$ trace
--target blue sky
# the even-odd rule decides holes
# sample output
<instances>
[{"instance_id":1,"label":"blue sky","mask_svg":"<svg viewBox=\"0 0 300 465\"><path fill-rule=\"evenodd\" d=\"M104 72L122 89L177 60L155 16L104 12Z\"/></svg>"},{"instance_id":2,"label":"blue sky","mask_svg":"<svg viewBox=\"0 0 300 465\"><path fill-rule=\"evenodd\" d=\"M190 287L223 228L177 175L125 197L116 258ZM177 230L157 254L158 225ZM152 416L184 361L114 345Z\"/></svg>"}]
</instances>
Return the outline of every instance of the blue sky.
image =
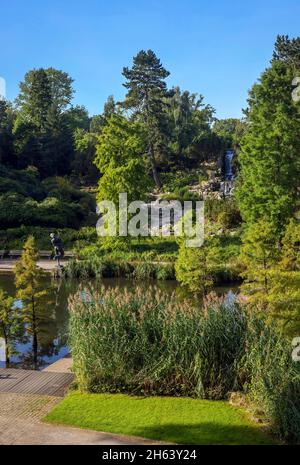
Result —
<instances>
[{"instance_id":1,"label":"blue sky","mask_svg":"<svg viewBox=\"0 0 300 465\"><path fill-rule=\"evenodd\" d=\"M300 0L148 0L84 0L13 0L9 2L2 0L0 5L1 23L0 35L1 45L0 74L6 81L8 99L13 100L18 92L18 84L28 69L51 66L66 71L74 78L75 95L74 104L84 104L91 114L100 113L108 95L113 94L117 100L124 97L122 67L131 64L132 57L141 49L153 49L161 59L163 64L171 73L168 82L169 86L178 85L182 88L204 95L205 101L214 107L219 118L241 116L241 109L245 108L248 90L267 65L272 54L273 45L277 34L300 35Z\"/></svg>"}]
</instances>

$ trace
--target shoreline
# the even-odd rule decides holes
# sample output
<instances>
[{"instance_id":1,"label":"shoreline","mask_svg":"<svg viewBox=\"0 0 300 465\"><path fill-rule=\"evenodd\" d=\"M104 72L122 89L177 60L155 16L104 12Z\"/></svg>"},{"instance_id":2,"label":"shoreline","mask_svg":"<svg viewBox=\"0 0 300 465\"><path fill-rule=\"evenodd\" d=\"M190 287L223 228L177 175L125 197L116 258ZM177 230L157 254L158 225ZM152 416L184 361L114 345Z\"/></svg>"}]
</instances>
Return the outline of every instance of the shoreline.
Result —
<instances>
[{"instance_id":1,"label":"shoreline","mask_svg":"<svg viewBox=\"0 0 300 465\"><path fill-rule=\"evenodd\" d=\"M13 269L18 260L14 259L1 259L0 262L0 273L13 272ZM37 265L39 267L45 271L47 272L51 272L55 270L56 268L56 261L52 260L38 260ZM61 262L62 265L66 264L68 260L66 259L62 259Z\"/></svg>"}]
</instances>

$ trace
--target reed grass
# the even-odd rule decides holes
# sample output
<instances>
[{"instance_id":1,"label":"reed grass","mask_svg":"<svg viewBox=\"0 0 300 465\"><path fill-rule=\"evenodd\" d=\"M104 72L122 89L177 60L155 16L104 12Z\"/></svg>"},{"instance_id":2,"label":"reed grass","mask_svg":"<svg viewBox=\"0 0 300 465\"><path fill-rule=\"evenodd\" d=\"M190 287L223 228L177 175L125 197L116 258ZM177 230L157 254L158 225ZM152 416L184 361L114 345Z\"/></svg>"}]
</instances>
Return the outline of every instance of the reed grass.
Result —
<instances>
[{"instance_id":1,"label":"reed grass","mask_svg":"<svg viewBox=\"0 0 300 465\"><path fill-rule=\"evenodd\" d=\"M108 257L96 257L80 260L71 260L64 266L64 276L68 278L80 278L84 279L93 278L124 277L128 277L140 280L150 279L165 280L175 280L175 271L174 264L170 263L159 263L147 261L140 262L136 261L115 260Z\"/></svg>"},{"instance_id":2,"label":"reed grass","mask_svg":"<svg viewBox=\"0 0 300 465\"><path fill-rule=\"evenodd\" d=\"M225 399L233 391L243 391L262 409L265 419L271 423L275 431L281 438L295 442L300 441L300 364L292 361L290 341L280 333L275 325L248 311L236 301L232 302L210 295L203 304L196 305L188 301L178 302L174 294L171 298L162 292L144 291L137 286L134 292L125 290L123 296L115 289L102 289L97 293L89 289L81 290L69 299L70 319L70 345L74 362L74 370L79 389L88 392L127 393L145 395L185 396L213 400Z\"/></svg>"}]
</instances>

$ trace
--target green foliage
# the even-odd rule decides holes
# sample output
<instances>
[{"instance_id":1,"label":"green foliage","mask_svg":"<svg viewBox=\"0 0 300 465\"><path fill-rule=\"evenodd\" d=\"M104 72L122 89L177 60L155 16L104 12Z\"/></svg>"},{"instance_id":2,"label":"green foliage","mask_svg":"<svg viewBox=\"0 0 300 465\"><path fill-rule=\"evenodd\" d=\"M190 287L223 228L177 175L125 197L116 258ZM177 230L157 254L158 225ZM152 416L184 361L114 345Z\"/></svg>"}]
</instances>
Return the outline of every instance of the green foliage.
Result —
<instances>
[{"instance_id":1,"label":"green foliage","mask_svg":"<svg viewBox=\"0 0 300 465\"><path fill-rule=\"evenodd\" d=\"M7 102L3 100L0 100L0 168L2 163L11 166L16 166L16 161L14 152L13 141L13 136L12 131L14 118L15 116L11 105Z\"/></svg>"},{"instance_id":2,"label":"green foliage","mask_svg":"<svg viewBox=\"0 0 300 465\"><path fill-rule=\"evenodd\" d=\"M246 268L244 276L246 278L243 287L245 291L249 293L251 297L251 301L255 302L259 301L263 304L267 297L271 286L271 273L279 257L279 251L276 242L276 235L273 226L270 222L261 219L256 223L248 227L243 237L243 244L241 252L241 258Z\"/></svg>"},{"instance_id":3,"label":"green foliage","mask_svg":"<svg viewBox=\"0 0 300 465\"><path fill-rule=\"evenodd\" d=\"M300 271L300 223L294 219L291 219L285 231L285 234L282 240L282 267L287 270L294 271Z\"/></svg>"},{"instance_id":4,"label":"green foliage","mask_svg":"<svg viewBox=\"0 0 300 465\"><path fill-rule=\"evenodd\" d=\"M238 227L241 223L241 218L239 209L236 202L234 198L229 198L224 200L224 210L219 214L218 219L222 228L226 229L224 230L229 230Z\"/></svg>"},{"instance_id":5,"label":"green foliage","mask_svg":"<svg viewBox=\"0 0 300 465\"><path fill-rule=\"evenodd\" d=\"M163 263L166 262L174 262L178 252L178 245L174 236L170 236L166 237L154 237L132 238L131 242L125 241L121 243L116 241L118 247L112 247L112 245L103 240L105 238L98 238L98 241L91 241L89 245L82 248L79 254L79 258L84 259L91 259L95 257L105 257L110 258L116 261L123 261L134 262L143 261ZM121 238L113 238L116 239L123 239Z\"/></svg>"},{"instance_id":6,"label":"green foliage","mask_svg":"<svg viewBox=\"0 0 300 465\"><path fill-rule=\"evenodd\" d=\"M51 319L51 311L45 313L45 309L52 302L49 302L49 294L50 290L46 288L43 279L45 272L37 266L38 253L33 236L29 236L24 246L22 256L16 264L14 269L16 290L17 290L16 297L22 301L22 319L26 326L27 332L32 336L33 365L36 370L38 367L38 340L43 329L43 325Z\"/></svg>"},{"instance_id":7,"label":"green foliage","mask_svg":"<svg viewBox=\"0 0 300 465\"><path fill-rule=\"evenodd\" d=\"M203 247L195 248L186 247L184 242L181 243L178 258L176 262L176 277L178 281L186 285L191 291L205 293L212 287L213 283L212 271L211 269L212 265L207 254L207 249Z\"/></svg>"},{"instance_id":8,"label":"green foliage","mask_svg":"<svg viewBox=\"0 0 300 465\"><path fill-rule=\"evenodd\" d=\"M145 261L140 263L133 264L134 269L132 274L133 278L141 280L150 279L150 278L160 280L170 280L175 279L175 272L173 264L162 264L153 262L149 262Z\"/></svg>"},{"instance_id":9,"label":"green foliage","mask_svg":"<svg viewBox=\"0 0 300 465\"><path fill-rule=\"evenodd\" d=\"M221 200L212 198L207 198L205 201L205 217L207 221L214 223L219 223L221 228L228 229L232 229L238 227L241 223L241 218L239 209L236 201L233 197L229 197Z\"/></svg>"},{"instance_id":10,"label":"green foliage","mask_svg":"<svg viewBox=\"0 0 300 465\"><path fill-rule=\"evenodd\" d=\"M194 192L190 192L190 186L194 185L198 183L199 173L193 170L189 171L185 171L177 170L179 171L170 172L162 174L161 177L164 187L164 192L159 198L170 201L171 200L187 201L194 200L196 201L200 199L199 195Z\"/></svg>"},{"instance_id":11,"label":"green foliage","mask_svg":"<svg viewBox=\"0 0 300 465\"><path fill-rule=\"evenodd\" d=\"M29 71L25 76L24 81L20 83L20 91L17 101L17 114L13 131L16 152L19 167L25 167L29 165L35 166L44 177L59 174L66 174L70 172L70 164L74 152L72 130L69 125L70 113L66 119L66 112L73 97L72 80L67 73L51 68L45 69L41 68Z\"/></svg>"},{"instance_id":12,"label":"green foliage","mask_svg":"<svg viewBox=\"0 0 300 465\"><path fill-rule=\"evenodd\" d=\"M276 326L252 313L246 311L237 303L211 297L206 300L203 311L189 302L178 303L174 298L167 298L162 295L143 292L137 288L134 293L125 292L121 300L113 289L103 290L98 295L87 289L78 293L70 299L71 322L70 327L70 341L74 363L74 370L79 389L90 392L128 392L132 394L187 396L200 398L219 399L225 398L230 391L242 390L255 402L263 417L280 437L291 442L297 442L300 438L299 424L300 406L299 402L300 376L299 364L292 361L290 341L282 335Z\"/></svg>"},{"instance_id":13,"label":"green foliage","mask_svg":"<svg viewBox=\"0 0 300 465\"><path fill-rule=\"evenodd\" d=\"M124 67L122 73L126 80L124 86L128 91L123 106L127 109L131 109L135 114L144 124L147 134L147 152L152 171L154 182L159 189L162 187L157 168L157 155L161 148L164 142L165 130L165 112L167 92L167 88L165 80L170 74L162 65L160 61L152 50L145 51L141 50L133 59L133 65L131 69Z\"/></svg>"},{"instance_id":14,"label":"green foliage","mask_svg":"<svg viewBox=\"0 0 300 465\"><path fill-rule=\"evenodd\" d=\"M299 70L300 66L300 38L298 37L290 39L288 35L278 35L276 41L275 46L275 50L273 54L273 60L275 61L280 60L278 61L283 61L287 63L292 66L295 70Z\"/></svg>"},{"instance_id":15,"label":"green foliage","mask_svg":"<svg viewBox=\"0 0 300 465\"><path fill-rule=\"evenodd\" d=\"M276 243L276 238L272 225L265 221L261 220L256 224L248 227L244 236L242 250L241 259L246 268L243 274L245 280L242 286L242 290L246 294L249 301L257 308L266 311L268 316L276 317L284 326L285 332L296 335L300 327L300 290L299 249L298 245L299 239L299 225L295 220L291 220L284 235L281 249Z\"/></svg>"},{"instance_id":16,"label":"green foliage","mask_svg":"<svg viewBox=\"0 0 300 465\"><path fill-rule=\"evenodd\" d=\"M178 168L186 168L199 167L199 164L205 160L216 160L219 156L222 150L222 141L211 131L211 124L213 120L214 110L211 106L203 103L203 95L193 94L187 91L181 91L179 87L175 87L171 91L166 110L168 123L168 150L169 160L167 162L170 166Z\"/></svg>"},{"instance_id":17,"label":"green foliage","mask_svg":"<svg viewBox=\"0 0 300 465\"><path fill-rule=\"evenodd\" d=\"M142 200L150 187L150 183L143 159L143 154L145 150L144 134L139 124L130 122L120 115L114 115L109 120L103 129L98 140L95 163L103 175L99 181L98 196L98 200L107 200L114 201L118 206L119 197L119 193L126 192L128 196L128 201L137 200Z\"/></svg>"},{"instance_id":18,"label":"green foliage","mask_svg":"<svg viewBox=\"0 0 300 465\"><path fill-rule=\"evenodd\" d=\"M174 265L169 263L170 264L161 264L156 266L156 271L155 276L157 280L174 280L175 278L175 270Z\"/></svg>"},{"instance_id":19,"label":"green foliage","mask_svg":"<svg viewBox=\"0 0 300 465\"><path fill-rule=\"evenodd\" d=\"M266 321L260 318L252 318L249 323L248 336L248 349L244 359L242 359L241 368L247 371L247 381L245 385L245 389L263 412L265 417L271 422L274 432L279 435L282 439L292 442L299 442L300 438L300 367L299 362L293 362L291 354L292 348L290 341L286 338L277 330L274 324L267 324Z\"/></svg>"},{"instance_id":20,"label":"green foliage","mask_svg":"<svg viewBox=\"0 0 300 465\"><path fill-rule=\"evenodd\" d=\"M91 195L80 191L74 187L63 177L48 178L41 182L35 170L18 171L5 168L0 168L0 186L0 220L1 228L13 228L18 226L63 227L79 228L83 224L89 222L96 225L95 202Z\"/></svg>"},{"instance_id":21,"label":"green foliage","mask_svg":"<svg viewBox=\"0 0 300 465\"><path fill-rule=\"evenodd\" d=\"M239 261L240 245L240 241L239 237L216 236L207 238L203 246L199 248L186 247L185 242L181 241L178 257L175 266L177 280L186 286L191 290L195 292L206 293L213 285L226 283L240 280L239 275L241 271L241 266Z\"/></svg>"},{"instance_id":22,"label":"green foliage","mask_svg":"<svg viewBox=\"0 0 300 465\"><path fill-rule=\"evenodd\" d=\"M274 317L278 319L283 326L285 333L295 336L299 335L300 325L300 271L293 271L283 270L279 265L270 272L270 288L267 297L267 301L269 313ZM261 306L261 301L258 302Z\"/></svg>"},{"instance_id":23,"label":"green foliage","mask_svg":"<svg viewBox=\"0 0 300 465\"><path fill-rule=\"evenodd\" d=\"M77 106L70 106L65 113L65 117L68 127L70 127L75 136L75 134L77 130L88 131L90 126L90 119L89 114L87 109L83 106L75 105Z\"/></svg>"},{"instance_id":24,"label":"green foliage","mask_svg":"<svg viewBox=\"0 0 300 465\"><path fill-rule=\"evenodd\" d=\"M94 162L96 152L97 136L96 134L88 131L81 128L76 128L74 134L75 155L72 163L72 167L73 175L80 178L82 181L89 182L96 182L100 174L95 165Z\"/></svg>"},{"instance_id":25,"label":"green foliage","mask_svg":"<svg viewBox=\"0 0 300 465\"><path fill-rule=\"evenodd\" d=\"M81 278L79 279L98 278L126 277L132 273L132 266L128 263L120 261L113 260L108 257L96 257L92 258L78 261L79 260L69 260L64 269L64 276L70 278Z\"/></svg>"},{"instance_id":26,"label":"green foliage","mask_svg":"<svg viewBox=\"0 0 300 465\"><path fill-rule=\"evenodd\" d=\"M171 172L163 173L161 177L163 182L165 192L174 192L181 188L197 183L199 175L196 171L183 171L177 170Z\"/></svg>"},{"instance_id":27,"label":"green foliage","mask_svg":"<svg viewBox=\"0 0 300 465\"><path fill-rule=\"evenodd\" d=\"M299 326L299 279L298 254L299 228L293 217L297 211L299 203L299 180L300 168L299 149L300 107L292 98L293 87L292 83L299 61L297 57L299 46L299 38L291 40L286 36L278 36L270 67L262 74L258 83L254 85L249 94L249 107L247 111L247 130L242 142L239 160L241 169L236 194L243 219L247 222L246 231L243 238L242 259L246 268L244 275L245 281L243 289L251 303L267 312L268 316L275 316L284 323L286 332L295 332Z\"/></svg>"},{"instance_id":28,"label":"green foliage","mask_svg":"<svg viewBox=\"0 0 300 465\"><path fill-rule=\"evenodd\" d=\"M224 150L227 149L234 149L236 153L239 151L241 140L246 130L246 121L234 118L228 118L226 119L216 120L213 125L213 132L221 138L223 145Z\"/></svg>"},{"instance_id":29,"label":"green foliage","mask_svg":"<svg viewBox=\"0 0 300 465\"><path fill-rule=\"evenodd\" d=\"M280 237L282 230L288 222L292 214L299 195L298 185L299 187L300 163L299 159L300 143L299 137L300 119L300 106L295 103L291 97L293 88L292 83L294 76L294 71L286 61L274 60L271 67L262 74L258 83L254 85L249 95L249 107L247 115L248 129L243 139L239 161L241 168L238 187L236 194L243 218L247 223L254 223L261 218L268 219L274 226L274 232Z\"/></svg>"},{"instance_id":30,"label":"green foliage","mask_svg":"<svg viewBox=\"0 0 300 465\"><path fill-rule=\"evenodd\" d=\"M126 260L119 257L115 258L112 254L107 255L95 257L91 256L81 260L71 260L64 266L64 275L69 278L83 278L81 279L94 278L131 277L138 280L152 279L165 280L171 280L175 278L174 268L173 264L167 263L163 264L147 261L136 262L126 255Z\"/></svg>"},{"instance_id":31,"label":"green foliage","mask_svg":"<svg viewBox=\"0 0 300 465\"><path fill-rule=\"evenodd\" d=\"M25 170L17 170L8 168L0 164L0 194L10 193L18 193L22 195L31 197L36 200L42 200L45 196L45 192L41 184L38 174L37 170L33 167L29 167Z\"/></svg>"},{"instance_id":32,"label":"green foliage","mask_svg":"<svg viewBox=\"0 0 300 465\"><path fill-rule=\"evenodd\" d=\"M70 226L77 229L84 221L86 217L86 210L79 204L62 202L55 197L48 197L41 202L38 202L30 198L21 196L17 194L8 194L0 196L0 218L1 226L5 228L14 227L18 225L54 227L66 227Z\"/></svg>"},{"instance_id":33,"label":"green foliage","mask_svg":"<svg viewBox=\"0 0 300 465\"><path fill-rule=\"evenodd\" d=\"M58 232L62 240L66 250L76 249L79 247L81 249L91 243L96 242L97 236L95 227L84 227L78 230L67 228L59 229L61 228L47 228L31 226L26 226L22 225L21 227L8 229L4 230L0 230L0 248L7 251L12 250L18 250L22 249L29 235L33 235L35 238L36 244L39 250L50 250L51 247L49 235L54 231Z\"/></svg>"}]
</instances>

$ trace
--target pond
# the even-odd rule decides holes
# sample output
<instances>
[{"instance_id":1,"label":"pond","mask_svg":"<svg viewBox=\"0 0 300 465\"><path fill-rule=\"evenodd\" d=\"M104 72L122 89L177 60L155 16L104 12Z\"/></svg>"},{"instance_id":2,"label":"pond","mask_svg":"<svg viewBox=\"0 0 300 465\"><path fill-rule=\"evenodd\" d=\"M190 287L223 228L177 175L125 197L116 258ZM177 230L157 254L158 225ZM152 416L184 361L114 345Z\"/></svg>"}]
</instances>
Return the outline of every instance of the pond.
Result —
<instances>
[{"instance_id":1,"label":"pond","mask_svg":"<svg viewBox=\"0 0 300 465\"><path fill-rule=\"evenodd\" d=\"M153 281L143 282L122 278L101 279L101 281L91 280L87 282L74 280L54 280L49 276L45 282L45 286L49 286L50 280L53 287L51 299L53 303L51 306L45 306L45 315L43 315L43 324L39 331L38 340L38 351L36 368L42 369L66 355L69 351L67 343L68 335L68 297L77 291L80 285L84 284L91 285L97 290L102 286L105 288L117 288L121 296L125 289L132 290L138 286L147 289L160 290L170 295L175 291L179 299L185 298L187 295L182 289L176 281ZM11 357L10 367L29 369L34 369L34 359L31 338L24 328L24 331L17 340L15 347L15 352ZM10 294L11 296L15 295L14 277L13 274L0 274L0 287ZM0 367L5 367L4 347L0 347ZM234 288L230 287L214 289L219 294L226 294ZM15 304L21 305L20 301Z\"/></svg>"}]
</instances>

